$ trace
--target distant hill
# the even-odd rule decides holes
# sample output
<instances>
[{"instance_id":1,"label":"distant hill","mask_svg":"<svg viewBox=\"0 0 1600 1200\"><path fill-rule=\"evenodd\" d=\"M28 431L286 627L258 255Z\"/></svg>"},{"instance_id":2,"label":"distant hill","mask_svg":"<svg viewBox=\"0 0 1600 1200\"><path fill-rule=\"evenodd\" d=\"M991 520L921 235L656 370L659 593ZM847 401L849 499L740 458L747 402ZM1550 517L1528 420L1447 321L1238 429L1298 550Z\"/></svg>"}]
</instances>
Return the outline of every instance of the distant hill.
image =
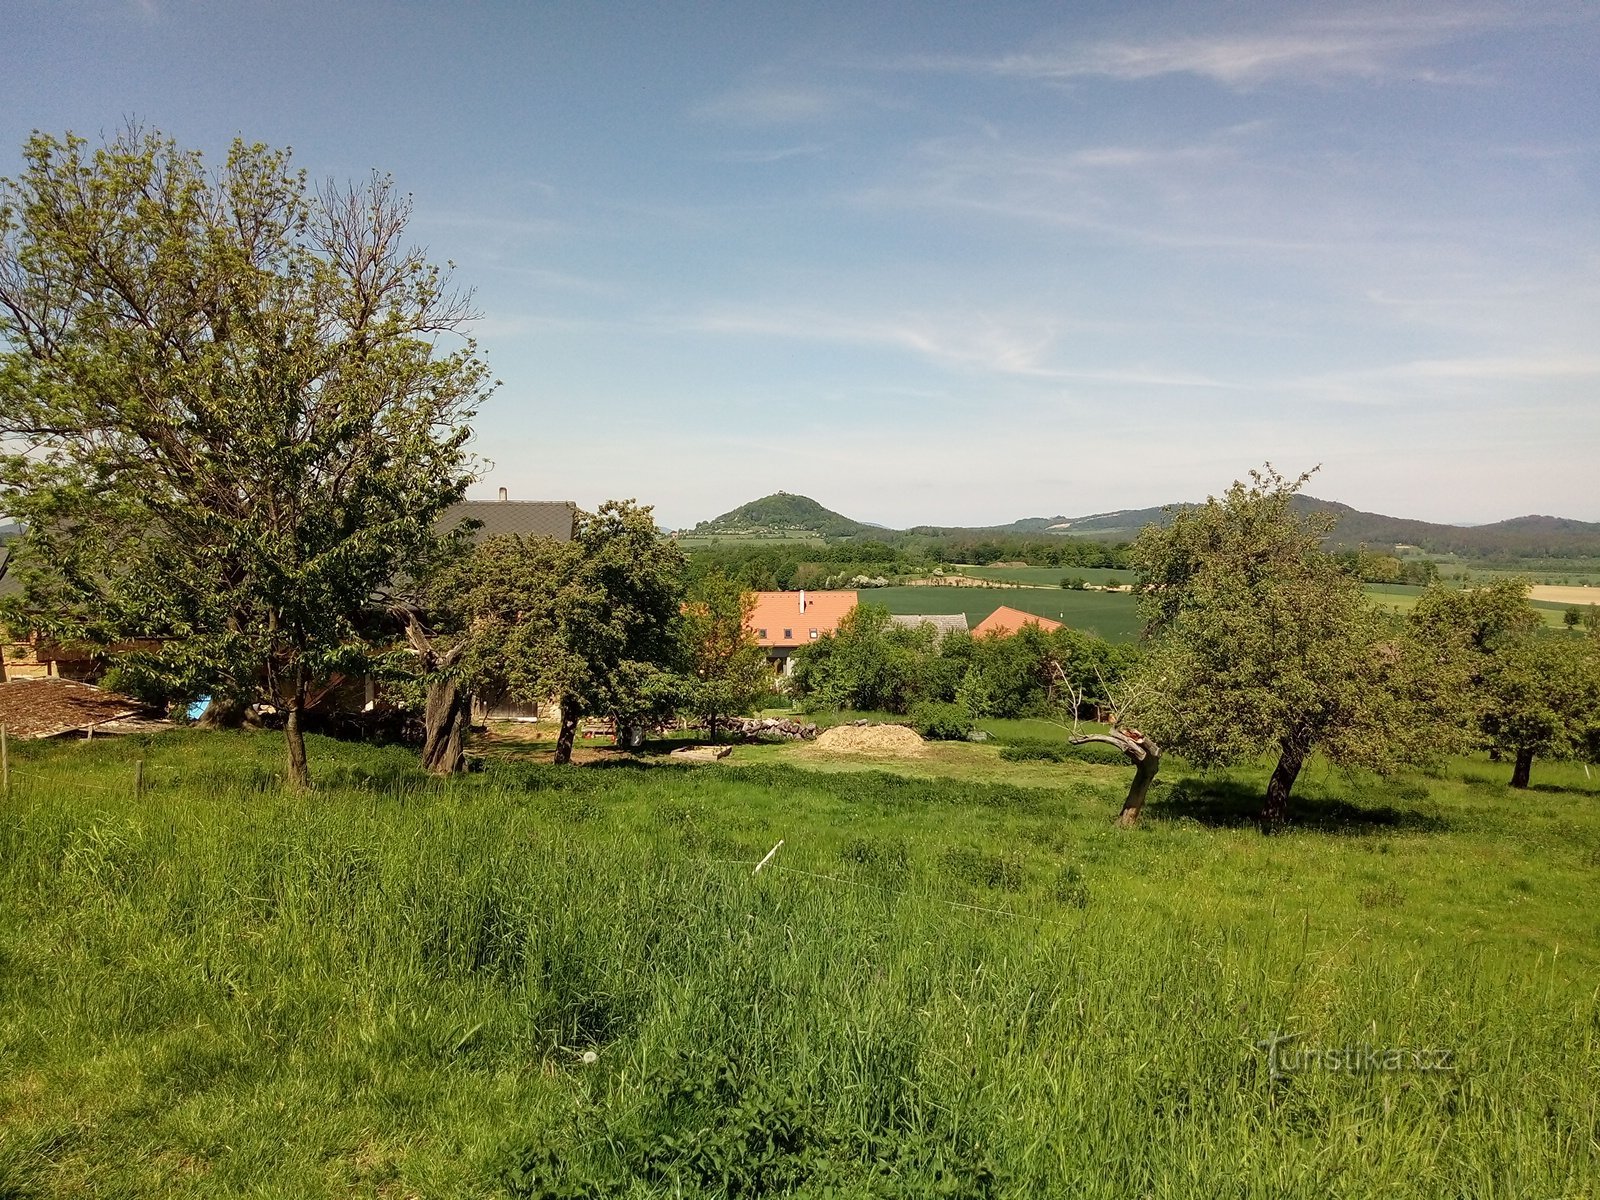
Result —
<instances>
[{"instance_id":1,"label":"distant hill","mask_svg":"<svg viewBox=\"0 0 1600 1200\"><path fill-rule=\"evenodd\" d=\"M1481 526L1457 526L1364 512L1342 503L1298 495L1292 502L1302 512L1319 511L1332 513L1338 518L1329 542L1343 547L1371 547L1414 546L1429 553L1482 557L1546 558L1600 556L1600 523L1545 516L1524 516ZM1145 526L1169 520L1169 509L1186 507L1176 505L1089 515L1059 522L1050 531L1099 540L1130 540Z\"/></svg>"},{"instance_id":2,"label":"distant hill","mask_svg":"<svg viewBox=\"0 0 1600 1200\"><path fill-rule=\"evenodd\" d=\"M814 533L824 537L848 537L884 531L884 527L858 522L826 508L810 497L779 492L743 505L708 521L699 522L690 532L696 535L728 535L771 536L789 533Z\"/></svg>"},{"instance_id":3,"label":"distant hill","mask_svg":"<svg viewBox=\"0 0 1600 1200\"><path fill-rule=\"evenodd\" d=\"M1572 558L1600 556L1600 523L1534 514L1471 527L1420 521L1361 511L1342 503L1297 495L1292 502L1299 511L1329 511L1338 519L1329 540L1333 546L1383 548L1411 545L1429 553L1484 558ZM694 534L773 536L785 533L811 533L828 538L904 535L945 538L1013 536L1067 536L1110 542L1129 542L1146 526L1162 523L1187 504L1096 513L1083 516L1027 517L1005 525L975 527L917 526L900 532L856 521L803 496L780 492L750 503L694 527Z\"/></svg>"}]
</instances>

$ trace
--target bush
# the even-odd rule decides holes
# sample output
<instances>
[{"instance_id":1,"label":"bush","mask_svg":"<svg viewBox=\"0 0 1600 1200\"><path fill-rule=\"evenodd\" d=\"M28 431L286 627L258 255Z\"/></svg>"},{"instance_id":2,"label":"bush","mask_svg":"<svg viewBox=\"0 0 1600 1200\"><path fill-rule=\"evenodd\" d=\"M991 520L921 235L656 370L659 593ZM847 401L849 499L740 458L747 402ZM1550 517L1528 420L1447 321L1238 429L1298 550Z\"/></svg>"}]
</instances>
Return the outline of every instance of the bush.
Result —
<instances>
[{"instance_id":1,"label":"bush","mask_svg":"<svg viewBox=\"0 0 1600 1200\"><path fill-rule=\"evenodd\" d=\"M973 718L966 708L959 704L931 702L925 702L914 705L910 714L910 724L925 738L936 740L965 740L973 729Z\"/></svg>"}]
</instances>

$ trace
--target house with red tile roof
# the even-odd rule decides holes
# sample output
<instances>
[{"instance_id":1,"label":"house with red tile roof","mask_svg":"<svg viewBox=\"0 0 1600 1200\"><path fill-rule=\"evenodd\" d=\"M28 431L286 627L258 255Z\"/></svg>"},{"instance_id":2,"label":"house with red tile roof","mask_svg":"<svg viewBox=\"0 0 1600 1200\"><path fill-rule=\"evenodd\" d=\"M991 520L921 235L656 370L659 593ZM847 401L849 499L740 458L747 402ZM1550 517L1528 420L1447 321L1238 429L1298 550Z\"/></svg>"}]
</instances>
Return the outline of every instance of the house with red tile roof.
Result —
<instances>
[{"instance_id":1,"label":"house with red tile roof","mask_svg":"<svg viewBox=\"0 0 1600 1200\"><path fill-rule=\"evenodd\" d=\"M1061 622L1001 605L973 629L973 637L990 635L1009 636L1018 633L1024 626L1032 625L1044 632L1051 632L1064 628Z\"/></svg>"},{"instance_id":2,"label":"house with red tile roof","mask_svg":"<svg viewBox=\"0 0 1600 1200\"><path fill-rule=\"evenodd\" d=\"M764 650L777 675L788 675L792 672L791 654L801 646L816 641L824 634L836 631L841 620L858 605L858 593L854 591L800 591L755 593L756 603L747 624Z\"/></svg>"}]
</instances>

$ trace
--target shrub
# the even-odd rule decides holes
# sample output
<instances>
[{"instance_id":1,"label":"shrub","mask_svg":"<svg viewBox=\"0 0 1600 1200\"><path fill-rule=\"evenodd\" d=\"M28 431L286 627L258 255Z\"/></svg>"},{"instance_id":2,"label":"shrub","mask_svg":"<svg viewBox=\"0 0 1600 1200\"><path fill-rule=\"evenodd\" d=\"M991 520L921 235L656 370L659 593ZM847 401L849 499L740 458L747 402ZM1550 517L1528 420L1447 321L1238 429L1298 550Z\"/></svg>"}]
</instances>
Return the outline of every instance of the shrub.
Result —
<instances>
[{"instance_id":1,"label":"shrub","mask_svg":"<svg viewBox=\"0 0 1600 1200\"><path fill-rule=\"evenodd\" d=\"M973 729L973 718L964 706L953 703L925 702L913 706L910 715L910 723L923 737L935 740L964 740Z\"/></svg>"}]
</instances>

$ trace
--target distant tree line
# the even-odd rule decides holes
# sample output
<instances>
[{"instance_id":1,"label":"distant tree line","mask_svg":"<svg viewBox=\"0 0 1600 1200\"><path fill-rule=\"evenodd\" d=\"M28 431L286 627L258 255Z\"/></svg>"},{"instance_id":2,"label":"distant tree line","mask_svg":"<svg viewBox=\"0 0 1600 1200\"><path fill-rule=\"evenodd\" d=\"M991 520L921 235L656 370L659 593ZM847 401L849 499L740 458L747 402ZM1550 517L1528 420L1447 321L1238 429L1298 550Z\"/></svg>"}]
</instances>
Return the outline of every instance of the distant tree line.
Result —
<instances>
[{"instance_id":1,"label":"distant tree line","mask_svg":"<svg viewBox=\"0 0 1600 1200\"><path fill-rule=\"evenodd\" d=\"M755 590L793 590L799 588L849 587L851 579L923 575L954 564L987 565L1002 562L1020 562L1030 566L1127 569L1129 562L1127 545L1066 538L1024 537L960 539L931 539L910 535L891 535L886 538L848 538L822 545L807 543L723 543L687 549L689 578L720 574Z\"/></svg>"}]
</instances>

